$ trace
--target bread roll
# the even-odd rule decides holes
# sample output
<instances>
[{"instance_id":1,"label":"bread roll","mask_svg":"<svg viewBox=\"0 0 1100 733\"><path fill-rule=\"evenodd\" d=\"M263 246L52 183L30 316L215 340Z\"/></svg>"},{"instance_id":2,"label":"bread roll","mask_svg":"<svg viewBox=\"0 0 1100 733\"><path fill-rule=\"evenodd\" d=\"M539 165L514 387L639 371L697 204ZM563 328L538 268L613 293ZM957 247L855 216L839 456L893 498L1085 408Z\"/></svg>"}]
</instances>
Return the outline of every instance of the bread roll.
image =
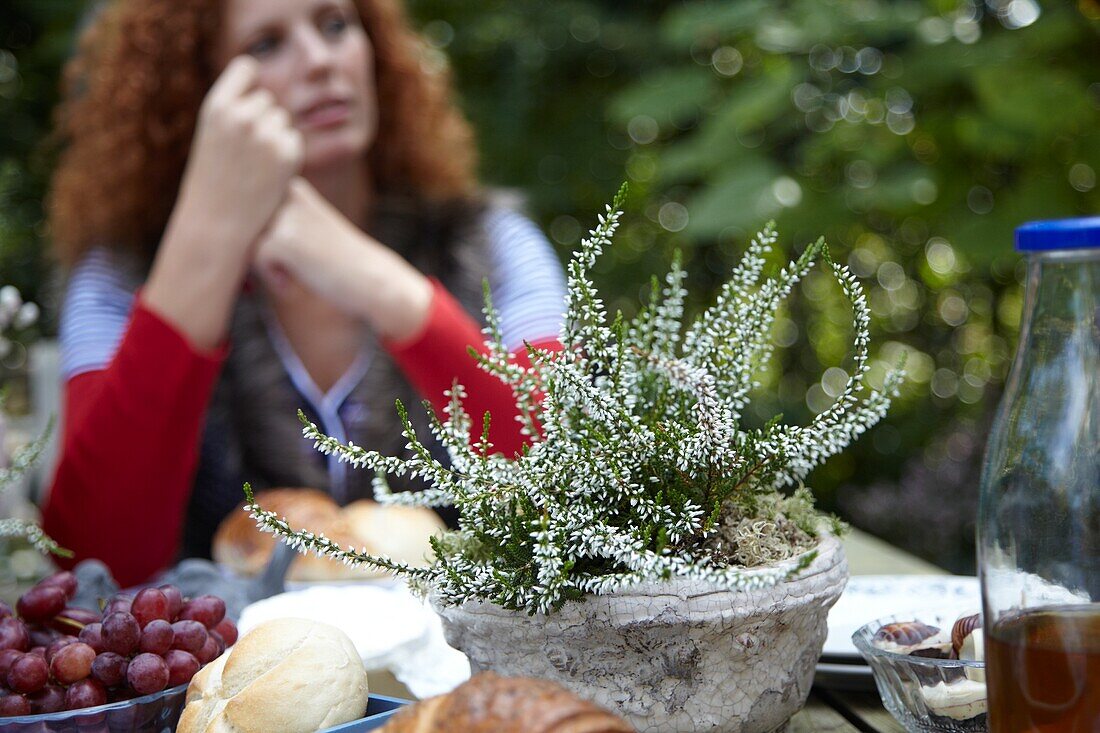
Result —
<instances>
[{"instance_id":1,"label":"bread roll","mask_svg":"<svg viewBox=\"0 0 1100 733\"><path fill-rule=\"evenodd\" d=\"M431 553L428 537L446 528L434 511L425 508L381 505L369 500L356 501L342 510L324 491L303 488L283 488L263 491L256 494L256 501L263 508L287 519L292 527L322 533L343 547L350 546L417 566L426 565ZM228 566L241 575L255 575L263 571L277 540L272 534L261 532L242 506L224 519L213 537L213 559ZM288 579L298 581L326 581L386 577L382 571L368 567L352 568L337 561L310 554L296 557L288 573Z\"/></svg>"},{"instance_id":2,"label":"bread roll","mask_svg":"<svg viewBox=\"0 0 1100 733\"><path fill-rule=\"evenodd\" d=\"M244 504L224 519L215 533L212 544L212 556L215 561L227 565L241 575L255 575L260 573L270 558L277 540L274 535L259 531L255 522L243 508ZM285 518L294 528L307 528L316 532L324 532L327 536L344 544L344 538L331 537L332 526L337 520L340 508L330 496L320 490L301 488L284 488L264 491L256 495L257 502L265 509ZM287 577L296 580L326 579L324 565L343 565L311 555L296 557Z\"/></svg>"},{"instance_id":3,"label":"bread roll","mask_svg":"<svg viewBox=\"0 0 1100 733\"><path fill-rule=\"evenodd\" d=\"M427 699L399 712L381 729L380 733L446 733L458 731L465 733L633 733L633 728L620 718L589 702L582 700L555 683L539 679L502 677L490 672L477 675L448 694Z\"/></svg>"},{"instance_id":4,"label":"bread roll","mask_svg":"<svg viewBox=\"0 0 1100 733\"><path fill-rule=\"evenodd\" d=\"M176 730L181 733L310 733L363 717L368 701L367 674L352 643L343 632L332 626L302 619L277 619L260 625L244 636L228 651L194 676L188 689L185 707Z\"/></svg>"},{"instance_id":5,"label":"bread roll","mask_svg":"<svg viewBox=\"0 0 1100 733\"><path fill-rule=\"evenodd\" d=\"M387 556L392 559L415 566L427 566L433 555L429 541L430 536L438 534L446 529L445 525L435 512L427 508L396 505L385 505L369 500L362 500L351 503L341 511L339 521L342 531L357 538L356 548L365 548L370 554Z\"/></svg>"}]
</instances>

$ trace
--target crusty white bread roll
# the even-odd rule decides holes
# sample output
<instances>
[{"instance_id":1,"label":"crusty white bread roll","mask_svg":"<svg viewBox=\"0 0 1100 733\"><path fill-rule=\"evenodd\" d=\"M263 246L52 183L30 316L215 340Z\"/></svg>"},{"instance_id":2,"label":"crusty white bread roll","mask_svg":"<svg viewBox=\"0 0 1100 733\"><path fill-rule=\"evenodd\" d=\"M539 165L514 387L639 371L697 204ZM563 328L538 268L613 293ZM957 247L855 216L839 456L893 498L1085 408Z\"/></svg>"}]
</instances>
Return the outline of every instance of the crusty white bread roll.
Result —
<instances>
[{"instance_id":1,"label":"crusty white bread roll","mask_svg":"<svg viewBox=\"0 0 1100 733\"><path fill-rule=\"evenodd\" d=\"M292 527L322 533L343 547L351 546L416 566L426 566L431 555L429 536L443 531L446 527L433 510L417 507L386 506L367 500L357 501L342 509L323 491L304 488L280 488L256 493L256 500L263 508L286 518ZM255 575L262 571L272 553L276 540L273 535L258 530L242 506L223 520L213 538L212 554L215 561L226 565L242 575ZM299 581L326 581L385 577L385 573L371 568L352 568L330 559L309 554L295 557L287 579Z\"/></svg>"},{"instance_id":2,"label":"crusty white bread roll","mask_svg":"<svg viewBox=\"0 0 1100 733\"><path fill-rule=\"evenodd\" d=\"M415 566L427 566L433 555L428 538L445 530L445 524L435 512L427 508L396 505L385 505L369 500L360 500L350 504L341 511L338 524L342 532L357 538L356 547L360 549L365 548L370 554L387 556L392 559Z\"/></svg>"},{"instance_id":3,"label":"crusty white bread roll","mask_svg":"<svg viewBox=\"0 0 1100 733\"><path fill-rule=\"evenodd\" d=\"M345 633L335 627L309 620L288 618L265 622L245 635L229 650L194 676L188 689L185 707L176 730L181 733L310 733L360 718L365 714L368 698L367 675L356 649Z\"/></svg>"},{"instance_id":4,"label":"crusty white bread roll","mask_svg":"<svg viewBox=\"0 0 1100 733\"><path fill-rule=\"evenodd\" d=\"M449 693L424 700L400 711L381 729L380 733L575 733L633 733L633 728L620 718L590 702L584 701L558 684L542 679L502 677L489 671L475 676Z\"/></svg>"}]
</instances>

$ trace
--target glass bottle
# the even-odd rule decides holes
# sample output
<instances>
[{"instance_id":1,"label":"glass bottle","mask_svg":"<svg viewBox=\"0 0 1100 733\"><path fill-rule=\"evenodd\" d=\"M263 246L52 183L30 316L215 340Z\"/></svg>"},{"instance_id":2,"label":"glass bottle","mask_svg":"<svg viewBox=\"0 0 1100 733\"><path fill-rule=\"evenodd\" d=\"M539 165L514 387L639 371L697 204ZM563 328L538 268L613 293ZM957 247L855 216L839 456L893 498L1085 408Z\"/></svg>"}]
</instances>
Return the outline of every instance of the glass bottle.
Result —
<instances>
[{"instance_id":1,"label":"glass bottle","mask_svg":"<svg viewBox=\"0 0 1100 733\"><path fill-rule=\"evenodd\" d=\"M1026 293L1018 349L989 439L983 467L978 529L978 560L983 599L990 730L999 733L1022 731L1100 732L1100 217L1031 223L1016 229L1016 247L1027 259Z\"/></svg>"}]
</instances>

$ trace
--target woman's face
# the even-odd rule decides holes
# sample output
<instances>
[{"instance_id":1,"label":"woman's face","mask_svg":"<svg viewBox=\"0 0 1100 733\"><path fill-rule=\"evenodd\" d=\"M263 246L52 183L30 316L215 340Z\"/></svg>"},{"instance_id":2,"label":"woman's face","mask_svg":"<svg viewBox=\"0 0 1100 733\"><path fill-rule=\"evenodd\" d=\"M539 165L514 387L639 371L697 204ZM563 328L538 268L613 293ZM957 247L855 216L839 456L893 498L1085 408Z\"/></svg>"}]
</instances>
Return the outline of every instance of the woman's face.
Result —
<instances>
[{"instance_id":1,"label":"woman's face","mask_svg":"<svg viewBox=\"0 0 1100 733\"><path fill-rule=\"evenodd\" d=\"M351 0L227 0L218 54L219 68L223 68L235 56L248 53L259 61L259 84L273 94L279 105L287 110L304 140L304 170L315 170L352 159L360 159L376 137L378 114L371 44Z\"/></svg>"}]
</instances>

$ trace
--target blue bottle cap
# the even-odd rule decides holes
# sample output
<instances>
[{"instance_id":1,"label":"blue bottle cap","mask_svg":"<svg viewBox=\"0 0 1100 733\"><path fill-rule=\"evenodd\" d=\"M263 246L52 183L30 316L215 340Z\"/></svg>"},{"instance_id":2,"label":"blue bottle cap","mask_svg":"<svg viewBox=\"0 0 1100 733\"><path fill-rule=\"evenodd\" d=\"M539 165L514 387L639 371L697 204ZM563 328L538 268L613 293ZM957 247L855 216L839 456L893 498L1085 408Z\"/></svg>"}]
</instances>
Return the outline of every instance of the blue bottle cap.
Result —
<instances>
[{"instance_id":1,"label":"blue bottle cap","mask_svg":"<svg viewBox=\"0 0 1100 733\"><path fill-rule=\"evenodd\" d=\"M1073 219L1048 220L1029 222L1018 227L1015 232L1015 250L1022 252L1090 248L1100 248L1100 216Z\"/></svg>"}]
</instances>

